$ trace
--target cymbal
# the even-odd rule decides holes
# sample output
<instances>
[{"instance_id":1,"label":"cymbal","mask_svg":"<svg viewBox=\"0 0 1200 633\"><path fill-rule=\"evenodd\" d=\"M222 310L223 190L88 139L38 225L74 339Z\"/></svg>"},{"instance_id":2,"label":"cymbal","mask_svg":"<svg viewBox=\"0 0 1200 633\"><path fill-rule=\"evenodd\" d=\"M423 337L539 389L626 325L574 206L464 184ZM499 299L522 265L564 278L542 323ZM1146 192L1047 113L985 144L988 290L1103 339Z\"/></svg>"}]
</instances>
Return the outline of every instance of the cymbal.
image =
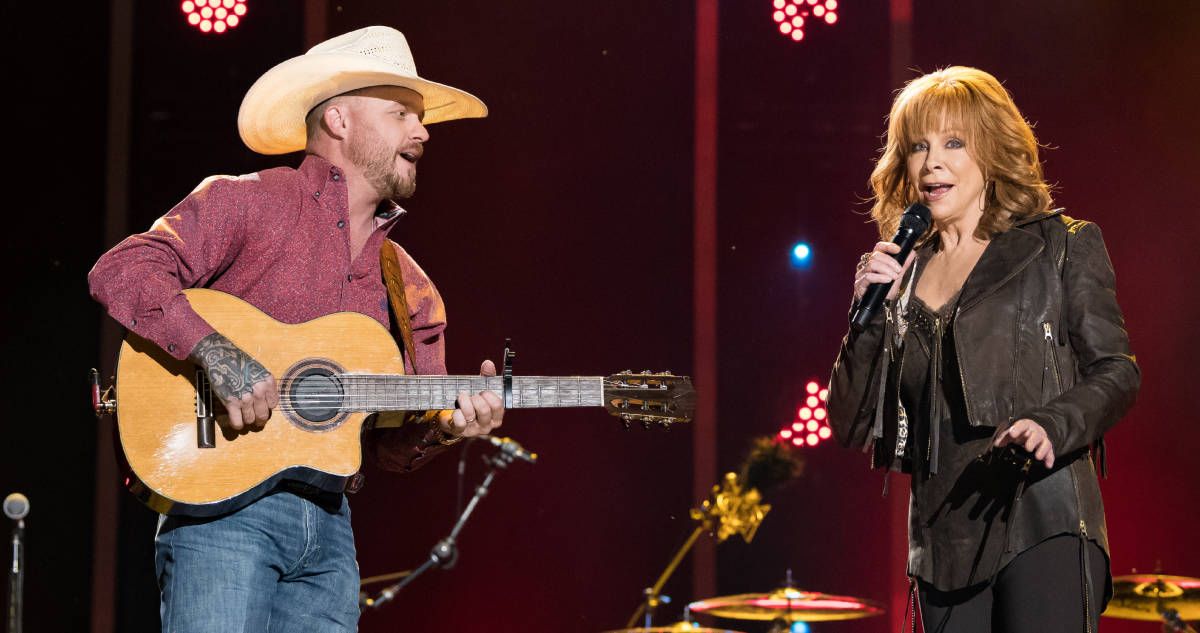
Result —
<instances>
[{"instance_id":1,"label":"cymbal","mask_svg":"<svg viewBox=\"0 0 1200 633\"><path fill-rule=\"evenodd\" d=\"M791 622L800 621L811 622L859 619L884 614L884 609L880 604L859 598L804 591L793 587L786 587L767 593L756 593L733 595L692 602L689 606L691 613L706 613L716 616L735 619L769 621L781 619Z\"/></svg>"},{"instance_id":2,"label":"cymbal","mask_svg":"<svg viewBox=\"0 0 1200 633\"><path fill-rule=\"evenodd\" d=\"M657 627L643 628L630 628L613 630L602 632L605 633L740 633L742 632L736 631L702 627L695 623L683 621L669 625Z\"/></svg>"},{"instance_id":3,"label":"cymbal","mask_svg":"<svg viewBox=\"0 0 1200 633\"><path fill-rule=\"evenodd\" d=\"M1200 620L1200 578L1155 574L1133 574L1113 578L1114 595L1103 615L1116 618L1152 621L1161 621L1160 608L1176 609L1181 620L1187 621Z\"/></svg>"}]
</instances>

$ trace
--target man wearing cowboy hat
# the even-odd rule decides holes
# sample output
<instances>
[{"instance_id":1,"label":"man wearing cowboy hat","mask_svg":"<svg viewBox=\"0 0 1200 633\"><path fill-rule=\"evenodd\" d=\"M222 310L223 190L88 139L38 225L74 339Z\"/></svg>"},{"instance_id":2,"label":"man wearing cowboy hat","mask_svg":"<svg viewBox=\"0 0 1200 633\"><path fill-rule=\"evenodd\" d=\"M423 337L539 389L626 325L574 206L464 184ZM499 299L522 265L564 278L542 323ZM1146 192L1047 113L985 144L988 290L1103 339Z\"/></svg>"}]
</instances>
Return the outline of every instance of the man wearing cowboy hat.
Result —
<instances>
[{"instance_id":1,"label":"man wearing cowboy hat","mask_svg":"<svg viewBox=\"0 0 1200 633\"><path fill-rule=\"evenodd\" d=\"M357 311L389 326L388 295L381 277L380 248L394 248L400 264L413 337L413 354L405 354L406 370L422 374L445 374L443 302L428 277L398 245L384 240L402 210L393 201L413 194L417 167L429 137L426 125L459 118L487 116L486 105L469 93L419 78L404 35L388 27L369 27L331 39L265 73L247 92L237 118L242 140L254 151L270 155L306 150L300 168L276 168L245 176L209 178L146 232L129 237L100 258L88 277L92 295L122 324L178 359L190 358L206 369L213 390L226 404L228 432L251 430L266 424L279 399L275 380L260 363L209 326L190 306L182 288L203 286L241 297L281 322L298 323L339 311ZM354 631L358 616L358 572L345 497L288 484L237 511L213 519L161 516L155 544L163 631ZM457 438L485 434L502 423L503 405L495 393L460 394L456 410L426 415L430 423L380 431L365 451L388 469L409 470ZM482 373L496 375L491 361L483 362Z\"/></svg>"}]
</instances>

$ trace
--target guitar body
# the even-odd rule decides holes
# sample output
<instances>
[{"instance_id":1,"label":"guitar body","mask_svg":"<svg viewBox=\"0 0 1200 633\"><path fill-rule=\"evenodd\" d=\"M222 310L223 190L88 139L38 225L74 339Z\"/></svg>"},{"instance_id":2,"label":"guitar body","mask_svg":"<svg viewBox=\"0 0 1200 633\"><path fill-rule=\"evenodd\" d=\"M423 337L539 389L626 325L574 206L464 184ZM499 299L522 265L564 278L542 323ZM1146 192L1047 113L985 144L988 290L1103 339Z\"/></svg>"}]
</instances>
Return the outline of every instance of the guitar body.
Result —
<instances>
[{"instance_id":1,"label":"guitar body","mask_svg":"<svg viewBox=\"0 0 1200 633\"><path fill-rule=\"evenodd\" d=\"M193 289L184 291L193 309L219 332L264 365L280 385L281 403L262 430L230 435L217 428L215 447L198 447L197 398L197 380L204 381L195 363L176 360L152 343L131 333L121 347L116 382L119 441L134 475L128 487L152 509L169 515L212 516L238 509L267 493L282 479L295 480L338 493L361 465L361 430L368 412L311 410L289 405L288 391L306 385L321 393L321 382L327 374L404 374L402 358L390 333L375 320L357 313L336 313L294 326L278 322L239 298L213 290Z\"/></svg>"}]
</instances>

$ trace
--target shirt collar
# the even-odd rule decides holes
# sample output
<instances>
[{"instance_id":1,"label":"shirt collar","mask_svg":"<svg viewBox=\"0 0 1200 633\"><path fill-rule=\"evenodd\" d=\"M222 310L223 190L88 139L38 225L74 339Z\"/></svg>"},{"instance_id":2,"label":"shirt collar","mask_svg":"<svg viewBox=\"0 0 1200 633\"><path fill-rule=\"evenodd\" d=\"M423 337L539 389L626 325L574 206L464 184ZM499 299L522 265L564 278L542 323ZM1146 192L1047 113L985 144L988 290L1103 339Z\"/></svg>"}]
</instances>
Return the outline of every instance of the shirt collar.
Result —
<instances>
[{"instance_id":1,"label":"shirt collar","mask_svg":"<svg viewBox=\"0 0 1200 633\"><path fill-rule=\"evenodd\" d=\"M302 178L308 189L326 196L325 192L332 184L337 183L344 187L344 173L341 168L324 158L316 154L307 154L299 168ZM406 211L398 204L390 200L383 200L377 208L375 215L378 228L390 228Z\"/></svg>"}]
</instances>

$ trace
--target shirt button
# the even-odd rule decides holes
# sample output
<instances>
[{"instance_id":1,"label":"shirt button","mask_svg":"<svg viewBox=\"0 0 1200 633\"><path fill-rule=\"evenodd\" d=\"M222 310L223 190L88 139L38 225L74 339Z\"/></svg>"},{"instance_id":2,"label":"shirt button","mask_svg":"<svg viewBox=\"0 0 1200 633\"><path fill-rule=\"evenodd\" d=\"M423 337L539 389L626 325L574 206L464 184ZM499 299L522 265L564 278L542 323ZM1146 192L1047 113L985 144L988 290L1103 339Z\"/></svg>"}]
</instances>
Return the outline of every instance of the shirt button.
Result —
<instances>
[{"instance_id":1,"label":"shirt button","mask_svg":"<svg viewBox=\"0 0 1200 633\"><path fill-rule=\"evenodd\" d=\"M340 219L337 223L337 227L340 228L344 228L345 224L345 222L341 220Z\"/></svg>"},{"instance_id":2,"label":"shirt button","mask_svg":"<svg viewBox=\"0 0 1200 633\"><path fill-rule=\"evenodd\" d=\"M347 282L348 282L352 281L353 277L353 275L352 274L348 274L346 277Z\"/></svg>"},{"instance_id":3,"label":"shirt button","mask_svg":"<svg viewBox=\"0 0 1200 633\"><path fill-rule=\"evenodd\" d=\"M336 173L335 172L332 176L332 180L336 181L340 181L340 174Z\"/></svg>"},{"instance_id":4,"label":"shirt button","mask_svg":"<svg viewBox=\"0 0 1200 633\"><path fill-rule=\"evenodd\" d=\"M135 318L131 320L131 326L136 326L137 324L137 319Z\"/></svg>"},{"instance_id":5,"label":"shirt button","mask_svg":"<svg viewBox=\"0 0 1200 633\"><path fill-rule=\"evenodd\" d=\"M319 198L321 194L320 190L313 193L314 198Z\"/></svg>"},{"instance_id":6,"label":"shirt button","mask_svg":"<svg viewBox=\"0 0 1200 633\"><path fill-rule=\"evenodd\" d=\"M167 348L167 351L173 353L176 351L176 345L174 344L169 344Z\"/></svg>"}]
</instances>

